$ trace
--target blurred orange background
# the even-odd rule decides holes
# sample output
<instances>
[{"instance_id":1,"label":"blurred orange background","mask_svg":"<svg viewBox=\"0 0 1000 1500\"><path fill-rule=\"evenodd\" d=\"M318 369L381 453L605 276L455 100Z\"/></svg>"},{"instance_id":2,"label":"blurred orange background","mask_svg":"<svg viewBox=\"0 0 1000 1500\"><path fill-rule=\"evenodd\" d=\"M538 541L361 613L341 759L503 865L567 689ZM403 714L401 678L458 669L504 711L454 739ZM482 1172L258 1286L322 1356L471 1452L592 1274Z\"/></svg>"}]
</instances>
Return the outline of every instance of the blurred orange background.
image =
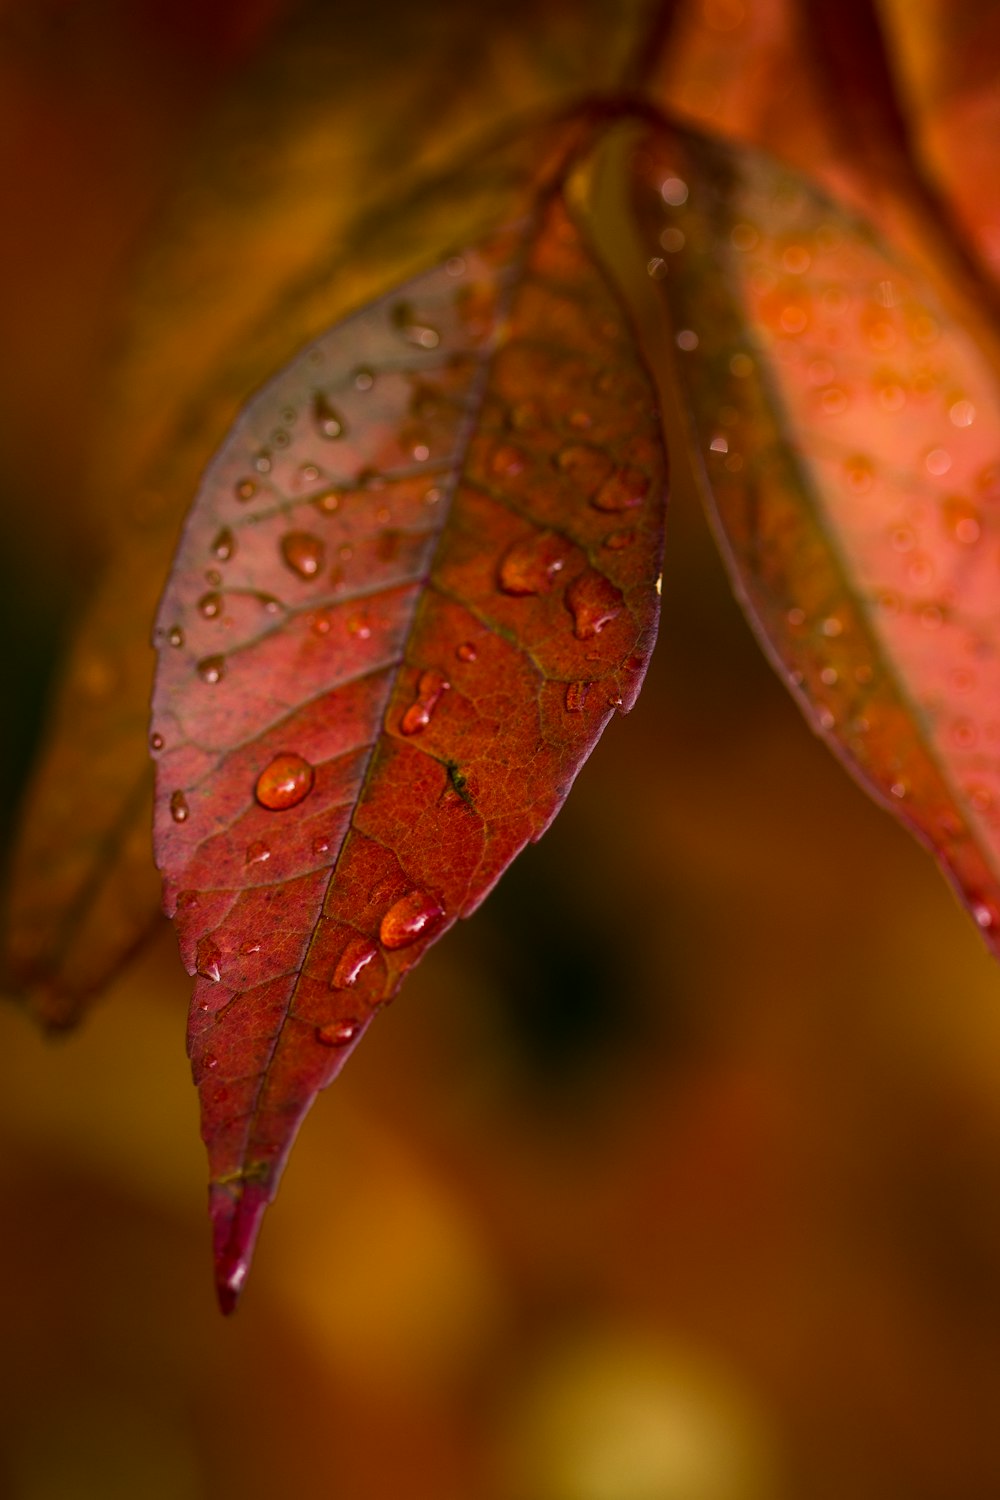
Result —
<instances>
[{"instance_id":1,"label":"blurred orange background","mask_svg":"<svg viewBox=\"0 0 1000 1500\"><path fill-rule=\"evenodd\" d=\"M432 951L305 1127L263 1233L245 1304L228 1323L214 1309L196 1103L182 1046L188 986L166 927L77 1033L50 1044L11 1006L0 1011L0 1329L0 1496L21 1500L260 1500L277 1495L386 1500L983 1500L1000 1492L1000 981L976 933L923 853L857 790L804 725L737 612L676 445L660 644L638 709L611 728L550 834L522 857L481 911ZM277 0L172 6L42 0L28 11L0 7L0 138L7 224L0 240L0 462L5 698L15 709L3 773L10 787L28 762L50 676L104 542L91 511L74 503L80 455L100 414L101 373L126 282L216 100L271 43L292 7Z\"/></svg>"}]
</instances>

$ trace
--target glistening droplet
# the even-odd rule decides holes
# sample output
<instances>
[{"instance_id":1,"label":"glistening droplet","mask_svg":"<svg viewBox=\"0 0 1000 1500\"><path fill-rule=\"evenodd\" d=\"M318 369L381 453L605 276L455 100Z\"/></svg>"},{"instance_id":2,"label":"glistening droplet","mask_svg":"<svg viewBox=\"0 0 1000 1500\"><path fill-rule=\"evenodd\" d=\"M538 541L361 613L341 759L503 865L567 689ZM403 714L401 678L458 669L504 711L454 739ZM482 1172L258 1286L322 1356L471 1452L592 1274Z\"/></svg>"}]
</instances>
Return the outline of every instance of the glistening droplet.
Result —
<instances>
[{"instance_id":1,"label":"glistening droplet","mask_svg":"<svg viewBox=\"0 0 1000 1500\"><path fill-rule=\"evenodd\" d=\"M351 1043L358 1035L361 1029L361 1022L355 1018L343 1018L315 1028L315 1038L322 1045L333 1048L343 1047Z\"/></svg>"},{"instance_id":2,"label":"glistening droplet","mask_svg":"<svg viewBox=\"0 0 1000 1500\"><path fill-rule=\"evenodd\" d=\"M312 790L315 778L314 768L301 756L293 752L278 754L259 775L255 788L255 797L260 805L270 810L284 810L295 806L304 800Z\"/></svg>"},{"instance_id":3,"label":"glistening droplet","mask_svg":"<svg viewBox=\"0 0 1000 1500\"><path fill-rule=\"evenodd\" d=\"M456 657L462 662L469 663L476 661L477 657L477 651L475 646L470 642L465 642L458 645L455 652Z\"/></svg>"},{"instance_id":4,"label":"glistening droplet","mask_svg":"<svg viewBox=\"0 0 1000 1500\"><path fill-rule=\"evenodd\" d=\"M226 526L217 533L211 545L212 554L220 561L228 561L234 554L236 547L234 533Z\"/></svg>"},{"instance_id":5,"label":"glistening droplet","mask_svg":"<svg viewBox=\"0 0 1000 1500\"><path fill-rule=\"evenodd\" d=\"M572 545L567 539L552 531L545 531L525 538L512 544L503 555L499 569L499 583L504 592L515 596L538 595L550 589L558 574L563 570L573 551Z\"/></svg>"},{"instance_id":6,"label":"glistening droplet","mask_svg":"<svg viewBox=\"0 0 1000 1500\"><path fill-rule=\"evenodd\" d=\"M169 630L167 638L170 645L175 648L183 647L185 638L183 630L178 626L174 626Z\"/></svg>"},{"instance_id":7,"label":"glistening droplet","mask_svg":"<svg viewBox=\"0 0 1000 1500\"><path fill-rule=\"evenodd\" d=\"M333 989L345 989L353 986L361 973L377 954L377 945L368 937L361 934L349 940L335 968L329 985Z\"/></svg>"},{"instance_id":8,"label":"glistening droplet","mask_svg":"<svg viewBox=\"0 0 1000 1500\"><path fill-rule=\"evenodd\" d=\"M302 579L308 580L316 577L323 565L325 554L324 544L319 538L309 533L296 531L287 533L282 537L280 545L283 559L286 565Z\"/></svg>"},{"instance_id":9,"label":"glistening droplet","mask_svg":"<svg viewBox=\"0 0 1000 1500\"><path fill-rule=\"evenodd\" d=\"M218 946L210 936L205 935L198 942L196 950L196 973L216 983L221 981L221 971L220 967L222 955Z\"/></svg>"},{"instance_id":10,"label":"glistening droplet","mask_svg":"<svg viewBox=\"0 0 1000 1500\"><path fill-rule=\"evenodd\" d=\"M565 601L574 618L574 635L581 640L588 639L600 633L606 625L621 613L623 606L623 594L605 576L595 570L591 569L577 576L567 588Z\"/></svg>"},{"instance_id":11,"label":"glistening droplet","mask_svg":"<svg viewBox=\"0 0 1000 1500\"><path fill-rule=\"evenodd\" d=\"M170 800L170 811L172 819L179 824L186 821L189 816L189 807L184 792L176 789L172 794Z\"/></svg>"},{"instance_id":12,"label":"glistening droplet","mask_svg":"<svg viewBox=\"0 0 1000 1500\"><path fill-rule=\"evenodd\" d=\"M450 684L440 672L435 670L428 670L423 673L419 679L415 701L410 705L401 718L400 725L401 732L406 735L414 735L423 731L429 723L436 707L445 692L449 690Z\"/></svg>"},{"instance_id":13,"label":"glistening droplet","mask_svg":"<svg viewBox=\"0 0 1000 1500\"><path fill-rule=\"evenodd\" d=\"M203 681L209 684L217 684L225 676L225 659L221 656L212 656L200 660L197 664L196 670Z\"/></svg>"},{"instance_id":14,"label":"glistening droplet","mask_svg":"<svg viewBox=\"0 0 1000 1500\"><path fill-rule=\"evenodd\" d=\"M218 616L222 607L222 600L220 595L214 591L202 596L198 603L199 612L206 618L214 618Z\"/></svg>"},{"instance_id":15,"label":"glistening droplet","mask_svg":"<svg viewBox=\"0 0 1000 1500\"><path fill-rule=\"evenodd\" d=\"M312 414L314 423L321 436L327 439L337 439L343 436L344 426L342 418L330 403L324 393L316 392L313 399L312 408Z\"/></svg>"},{"instance_id":16,"label":"glistening droplet","mask_svg":"<svg viewBox=\"0 0 1000 1500\"><path fill-rule=\"evenodd\" d=\"M444 916L444 910L436 900L422 891L414 889L398 899L383 918L380 927L380 940L387 949L397 949L407 946L423 936L428 935L439 926Z\"/></svg>"},{"instance_id":17,"label":"glistening droplet","mask_svg":"<svg viewBox=\"0 0 1000 1500\"><path fill-rule=\"evenodd\" d=\"M247 865L266 862L270 857L271 852L267 844L259 840L253 842L246 848L245 861Z\"/></svg>"}]
</instances>

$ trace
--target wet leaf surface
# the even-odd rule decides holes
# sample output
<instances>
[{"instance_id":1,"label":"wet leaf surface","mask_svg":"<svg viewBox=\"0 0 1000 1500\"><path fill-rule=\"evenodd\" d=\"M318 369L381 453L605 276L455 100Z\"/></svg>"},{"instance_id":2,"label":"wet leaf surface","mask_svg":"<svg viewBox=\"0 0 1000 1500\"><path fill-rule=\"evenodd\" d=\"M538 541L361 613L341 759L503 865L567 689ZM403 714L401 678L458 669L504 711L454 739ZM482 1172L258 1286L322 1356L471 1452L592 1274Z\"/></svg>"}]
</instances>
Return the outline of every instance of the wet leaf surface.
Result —
<instances>
[{"instance_id":1,"label":"wet leaf surface","mask_svg":"<svg viewBox=\"0 0 1000 1500\"><path fill-rule=\"evenodd\" d=\"M1000 490L1000 396L993 373L970 335L946 316L917 276L866 226L821 195L808 181L763 156L689 135L647 141L638 159L639 201L649 248L659 247L665 268L657 283L670 302L682 382L689 395L695 441L733 579L761 639L817 729L855 775L932 849L995 951L1000 927L1000 689L996 500Z\"/></svg>"},{"instance_id":2,"label":"wet leaf surface","mask_svg":"<svg viewBox=\"0 0 1000 1500\"><path fill-rule=\"evenodd\" d=\"M158 621L159 660L152 727L157 765L156 851L186 965L196 977L189 1040L210 1154L219 1298L228 1309L239 1295L259 1223L302 1115L430 942L479 903L514 855L546 828L611 715L633 704L655 636L665 477L656 401L623 315L558 191L516 224L459 253L343 323L305 351L251 403L209 469L188 523Z\"/></svg>"}]
</instances>

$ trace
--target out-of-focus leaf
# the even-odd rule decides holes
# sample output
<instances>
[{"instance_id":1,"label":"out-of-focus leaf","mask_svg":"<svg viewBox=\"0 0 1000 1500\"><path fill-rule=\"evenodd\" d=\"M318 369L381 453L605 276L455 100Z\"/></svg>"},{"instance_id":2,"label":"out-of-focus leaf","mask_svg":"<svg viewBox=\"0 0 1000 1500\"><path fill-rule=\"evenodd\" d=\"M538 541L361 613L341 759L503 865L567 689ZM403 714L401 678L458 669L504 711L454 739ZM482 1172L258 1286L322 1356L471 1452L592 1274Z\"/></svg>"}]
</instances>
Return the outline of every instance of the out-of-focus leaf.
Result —
<instances>
[{"instance_id":1,"label":"out-of-focus leaf","mask_svg":"<svg viewBox=\"0 0 1000 1500\"><path fill-rule=\"evenodd\" d=\"M665 476L656 400L623 317L559 191L545 190L528 216L359 312L305 351L252 402L209 469L190 518L161 610L152 743L157 760L156 848L186 967L196 976L189 1038L211 1167L217 1274L223 1307L235 1304L261 1219L302 1116L428 944L479 903L517 851L547 827L609 718L634 702L655 637Z\"/></svg>"},{"instance_id":2,"label":"out-of-focus leaf","mask_svg":"<svg viewBox=\"0 0 1000 1500\"><path fill-rule=\"evenodd\" d=\"M80 476L80 497L102 516L111 558L73 647L53 714L48 746L27 799L11 870L7 922L7 975L46 1024L70 1024L158 917L157 881L147 873L149 798L145 762L152 656L145 644L181 518L206 463L250 391L333 321L508 217L537 164L534 145L483 146L484 136L517 114L550 106L612 82L628 51L640 5L615 7L593 0L585 6L493 6L485 18L455 4L420 12L402 3L387 9L384 27L372 27L367 7L306 5L293 29L234 89L163 225L130 301L91 472Z\"/></svg>"},{"instance_id":3,"label":"out-of-focus leaf","mask_svg":"<svg viewBox=\"0 0 1000 1500\"><path fill-rule=\"evenodd\" d=\"M995 950L1000 939L1000 619L996 586L1000 479L1000 399L994 374L969 333L943 313L924 284L867 226L823 196L808 181L759 154L687 134L647 139L638 156L638 200L655 278L669 302L698 453L735 586L759 635L815 727L857 777L932 849Z\"/></svg>"}]
</instances>

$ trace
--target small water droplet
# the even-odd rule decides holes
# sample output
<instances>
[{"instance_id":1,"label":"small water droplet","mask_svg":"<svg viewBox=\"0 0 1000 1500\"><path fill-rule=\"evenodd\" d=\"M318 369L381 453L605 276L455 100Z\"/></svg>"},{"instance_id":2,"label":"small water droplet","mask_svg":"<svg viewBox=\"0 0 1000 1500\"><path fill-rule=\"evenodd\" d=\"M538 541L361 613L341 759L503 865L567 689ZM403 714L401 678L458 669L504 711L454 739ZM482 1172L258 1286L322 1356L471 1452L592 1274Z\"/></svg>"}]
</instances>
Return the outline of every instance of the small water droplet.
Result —
<instances>
[{"instance_id":1,"label":"small water droplet","mask_svg":"<svg viewBox=\"0 0 1000 1500\"><path fill-rule=\"evenodd\" d=\"M567 711L574 712L582 712L585 707L591 684L583 681L568 684L565 693L565 706Z\"/></svg>"},{"instance_id":2,"label":"small water droplet","mask_svg":"<svg viewBox=\"0 0 1000 1500\"><path fill-rule=\"evenodd\" d=\"M259 941L249 940L241 944L240 951L242 955L250 955L261 951L261 945Z\"/></svg>"},{"instance_id":3,"label":"small water droplet","mask_svg":"<svg viewBox=\"0 0 1000 1500\"><path fill-rule=\"evenodd\" d=\"M435 329L419 321L411 305L403 301L394 305L390 315L392 323L408 342L421 349L434 349L440 344L440 336Z\"/></svg>"},{"instance_id":4,"label":"small water droplet","mask_svg":"<svg viewBox=\"0 0 1000 1500\"><path fill-rule=\"evenodd\" d=\"M164 737L160 734L155 732L150 735L150 745L153 751L160 751L164 745Z\"/></svg>"},{"instance_id":5,"label":"small water droplet","mask_svg":"<svg viewBox=\"0 0 1000 1500\"><path fill-rule=\"evenodd\" d=\"M221 982L221 963L222 955L218 946L210 936L205 935L198 942L196 949L196 973L216 983Z\"/></svg>"},{"instance_id":6,"label":"small water droplet","mask_svg":"<svg viewBox=\"0 0 1000 1500\"><path fill-rule=\"evenodd\" d=\"M222 605L222 599L218 593L212 592L202 596L198 603L199 612L206 618L214 618L219 615Z\"/></svg>"},{"instance_id":7,"label":"small water droplet","mask_svg":"<svg viewBox=\"0 0 1000 1500\"><path fill-rule=\"evenodd\" d=\"M378 950L376 944L366 935L358 935L348 941L339 959L330 982L330 988L338 990L353 987L364 968L376 957Z\"/></svg>"},{"instance_id":8,"label":"small water droplet","mask_svg":"<svg viewBox=\"0 0 1000 1500\"><path fill-rule=\"evenodd\" d=\"M619 469L604 482L591 502L596 509L610 513L621 512L641 505L649 490L649 478L643 471L632 467L624 467Z\"/></svg>"},{"instance_id":9,"label":"small water droplet","mask_svg":"<svg viewBox=\"0 0 1000 1500\"><path fill-rule=\"evenodd\" d=\"M193 910L200 905L198 892L188 889L179 892L176 899L176 908L179 910Z\"/></svg>"},{"instance_id":10,"label":"small water droplet","mask_svg":"<svg viewBox=\"0 0 1000 1500\"><path fill-rule=\"evenodd\" d=\"M421 732L427 727L441 698L450 688L450 684L440 672L432 669L422 673L418 683L415 700L402 715L399 728L403 734L412 736Z\"/></svg>"},{"instance_id":11,"label":"small water droplet","mask_svg":"<svg viewBox=\"0 0 1000 1500\"><path fill-rule=\"evenodd\" d=\"M168 633L168 641L171 646L175 648L183 647L185 638L183 630L178 626L173 626Z\"/></svg>"},{"instance_id":12,"label":"small water droplet","mask_svg":"<svg viewBox=\"0 0 1000 1500\"><path fill-rule=\"evenodd\" d=\"M991 907L984 903L977 903L973 908L973 914L978 925L985 929L993 926L996 920L996 916Z\"/></svg>"},{"instance_id":13,"label":"small water droplet","mask_svg":"<svg viewBox=\"0 0 1000 1500\"><path fill-rule=\"evenodd\" d=\"M218 1059L213 1053L205 1053L202 1060L205 1070L213 1070L217 1068L218 1064Z\"/></svg>"},{"instance_id":14,"label":"small water droplet","mask_svg":"<svg viewBox=\"0 0 1000 1500\"><path fill-rule=\"evenodd\" d=\"M253 842L246 848L245 861L247 865L266 862L270 858L271 852L267 844L259 840Z\"/></svg>"},{"instance_id":15,"label":"small water droplet","mask_svg":"<svg viewBox=\"0 0 1000 1500\"><path fill-rule=\"evenodd\" d=\"M212 554L220 561L228 561L234 554L236 545L233 533L228 527L223 527L216 535L211 545Z\"/></svg>"},{"instance_id":16,"label":"small water droplet","mask_svg":"<svg viewBox=\"0 0 1000 1500\"><path fill-rule=\"evenodd\" d=\"M269 451L265 449L261 451L254 460L254 467L260 474L269 473L272 467L272 460Z\"/></svg>"},{"instance_id":17,"label":"small water droplet","mask_svg":"<svg viewBox=\"0 0 1000 1500\"><path fill-rule=\"evenodd\" d=\"M594 637L622 612L623 594L604 575L590 568L576 577L567 588L565 602L574 618L574 633L577 639L583 640Z\"/></svg>"},{"instance_id":18,"label":"small water droplet","mask_svg":"<svg viewBox=\"0 0 1000 1500\"><path fill-rule=\"evenodd\" d=\"M330 490L313 499L312 503L317 510L324 514L330 514L338 511L341 501L341 494L335 490Z\"/></svg>"},{"instance_id":19,"label":"small water droplet","mask_svg":"<svg viewBox=\"0 0 1000 1500\"><path fill-rule=\"evenodd\" d=\"M346 628L349 635L361 640L366 640L371 637L372 631L367 619L361 615L351 615L346 622Z\"/></svg>"},{"instance_id":20,"label":"small water droplet","mask_svg":"<svg viewBox=\"0 0 1000 1500\"><path fill-rule=\"evenodd\" d=\"M412 449L412 455L415 461L420 462L426 461L430 455L430 450L427 444L423 443L416 443Z\"/></svg>"},{"instance_id":21,"label":"small water droplet","mask_svg":"<svg viewBox=\"0 0 1000 1500\"><path fill-rule=\"evenodd\" d=\"M217 655L201 659L197 664L196 669L199 676L203 681L209 684L216 684L222 680L225 674L225 661L224 657Z\"/></svg>"},{"instance_id":22,"label":"small water droplet","mask_svg":"<svg viewBox=\"0 0 1000 1500\"><path fill-rule=\"evenodd\" d=\"M431 487L425 492L424 501L427 505L432 506L438 504L443 497L443 493L441 489L437 487Z\"/></svg>"},{"instance_id":23,"label":"small water droplet","mask_svg":"<svg viewBox=\"0 0 1000 1500\"><path fill-rule=\"evenodd\" d=\"M554 532L546 531L532 535L514 543L508 548L500 562L499 573L500 586L504 592L516 596L537 595L548 591L572 554L572 546L565 538Z\"/></svg>"},{"instance_id":24,"label":"small water droplet","mask_svg":"<svg viewBox=\"0 0 1000 1500\"><path fill-rule=\"evenodd\" d=\"M504 444L494 451L491 461L491 469L494 474L512 477L522 472L526 466L528 460L523 451L509 444Z\"/></svg>"},{"instance_id":25,"label":"small water droplet","mask_svg":"<svg viewBox=\"0 0 1000 1500\"><path fill-rule=\"evenodd\" d=\"M216 569L212 568L205 571L205 580L214 588L218 587L222 581L222 574Z\"/></svg>"},{"instance_id":26,"label":"small water droplet","mask_svg":"<svg viewBox=\"0 0 1000 1500\"><path fill-rule=\"evenodd\" d=\"M293 752L285 752L276 756L260 774L255 787L255 795L259 804L270 810L283 810L295 806L304 800L312 790L315 778L314 768L303 757Z\"/></svg>"},{"instance_id":27,"label":"small water droplet","mask_svg":"<svg viewBox=\"0 0 1000 1500\"><path fill-rule=\"evenodd\" d=\"M320 469L314 464L307 463L301 465L299 469L299 479L304 484L314 483L320 476Z\"/></svg>"},{"instance_id":28,"label":"small water droplet","mask_svg":"<svg viewBox=\"0 0 1000 1500\"><path fill-rule=\"evenodd\" d=\"M313 421L320 435L327 439L338 439L344 435L344 424L340 415L331 404L323 392L318 391L313 395L312 410Z\"/></svg>"},{"instance_id":29,"label":"small water droplet","mask_svg":"<svg viewBox=\"0 0 1000 1500\"><path fill-rule=\"evenodd\" d=\"M184 792L176 789L172 794L170 800L170 811L172 819L179 824L186 821L189 816L189 807Z\"/></svg>"},{"instance_id":30,"label":"small water droplet","mask_svg":"<svg viewBox=\"0 0 1000 1500\"><path fill-rule=\"evenodd\" d=\"M325 556L325 548L323 542L317 537L307 532L288 532L281 538L280 547L283 560L287 566L301 578L307 580L315 578L322 568Z\"/></svg>"},{"instance_id":31,"label":"small water droplet","mask_svg":"<svg viewBox=\"0 0 1000 1500\"><path fill-rule=\"evenodd\" d=\"M358 1035L361 1029L361 1023L355 1018L343 1018L315 1028L315 1038L321 1045L332 1048L337 1048L349 1045Z\"/></svg>"},{"instance_id":32,"label":"small water droplet","mask_svg":"<svg viewBox=\"0 0 1000 1500\"><path fill-rule=\"evenodd\" d=\"M893 796L899 799L905 798L907 791L907 787L905 783L901 781L897 781L891 784L890 790Z\"/></svg>"},{"instance_id":33,"label":"small water droplet","mask_svg":"<svg viewBox=\"0 0 1000 1500\"><path fill-rule=\"evenodd\" d=\"M871 489L874 479L871 463L868 459L862 456L857 456L848 460L845 465L844 472L847 483L851 490L856 494L866 493Z\"/></svg>"},{"instance_id":34,"label":"small water droplet","mask_svg":"<svg viewBox=\"0 0 1000 1500\"><path fill-rule=\"evenodd\" d=\"M444 910L436 900L420 890L412 890L393 904L382 920L380 926L380 940L387 949L399 949L412 943L422 936L428 935L439 926L444 916Z\"/></svg>"},{"instance_id":35,"label":"small water droplet","mask_svg":"<svg viewBox=\"0 0 1000 1500\"><path fill-rule=\"evenodd\" d=\"M237 483L235 487L235 493L238 500L242 502L246 502L252 499L257 492L257 485L255 481L248 478L244 478Z\"/></svg>"},{"instance_id":36,"label":"small water droplet","mask_svg":"<svg viewBox=\"0 0 1000 1500\"><path fill-rule=\"evenodd\" d=\"M312 850L315 856L322 856L328 853L331 847L329 836L320 834L314 837L312 844Z\"/></svg>"},{"instance_id":37,"label":"small water droplet","mask_svg":"<svg viewBox=\"0 0 1000 1500\"><path fill-rule=\"evenodd\" d=\"M477 658L477 651L474 645L470 642L465 642L457 646L455 652L456 656L460 661L468 663L475 662Z\"/></svg>"}]
</instances>

